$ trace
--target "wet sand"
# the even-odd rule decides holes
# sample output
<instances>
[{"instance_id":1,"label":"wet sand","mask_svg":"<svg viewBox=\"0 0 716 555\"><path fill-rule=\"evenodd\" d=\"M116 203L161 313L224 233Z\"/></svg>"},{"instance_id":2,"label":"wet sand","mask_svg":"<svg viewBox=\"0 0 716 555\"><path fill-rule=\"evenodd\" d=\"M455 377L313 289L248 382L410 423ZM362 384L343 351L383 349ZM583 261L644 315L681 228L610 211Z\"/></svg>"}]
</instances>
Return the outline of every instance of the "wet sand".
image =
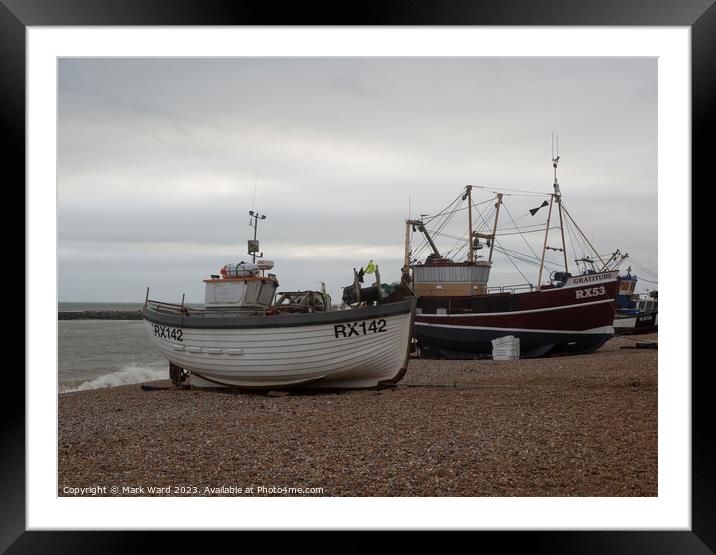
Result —
<instances>
[{"instance_id":1,"label":"wet sand","mask_svg":"<svg viewBox=\"0 0 716 555\"><path fill-rule=\"evenodd\" d=\"M657 338L657 334L613 338L595 354L514 361L455 361L411 360L406 376L394 389L322 393L293 392L283 395L167 389L148 392L136 385L60 394L59 399L59 495L92 495L65 488L105 487L107 495L139 495L484 496L657 496L657 349L620 349ZM151 385L170 386L168 379Z\"/></svg>"}]
</instances>

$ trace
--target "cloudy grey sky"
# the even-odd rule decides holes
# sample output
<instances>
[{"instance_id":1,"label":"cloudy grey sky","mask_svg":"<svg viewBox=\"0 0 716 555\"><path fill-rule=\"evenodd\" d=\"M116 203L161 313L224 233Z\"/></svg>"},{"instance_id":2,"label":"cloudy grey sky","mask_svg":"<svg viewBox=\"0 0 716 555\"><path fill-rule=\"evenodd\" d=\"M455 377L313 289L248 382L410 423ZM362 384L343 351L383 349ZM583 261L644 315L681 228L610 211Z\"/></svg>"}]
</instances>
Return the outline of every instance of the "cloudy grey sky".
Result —
<instances>
[{"instance_id":1,"label":"cloudy grey sky","mask_svg":"<svg viewBox=\"0 0 716 555\"><path fill-rule=\"evenodd\" d=\"M60 59L58 88L58 244L60 301L142 301L148 284L154 298L203 302L203 279L226 263L247 260L245 241L250 237L249 216L256 182L255 208L269 217L258 226L264 256L275 261L281 290L316 289L322 280L337 302L342 286L352 282L352 269L375 259L385 282L398 279L409 199L413 216L436 213L452 201L466 184L549 194L552 182L551 132L560 134L559 179L566 207L601 254L618 249L655 272L657 268L657 63L655 59L351 58L272 59L139 59ZM546 208L533 218L526 211L542 199L514 194L503 199L511 217L522 226L545 222ZM491 286L526 281L507 258L495 255ZM503 236L502 246L530 252L521 236ZM466 232L464 212L457 215L445 231L456 235ZM521 272L535 284L537 268L517 263ZM543 234L525 235L534 250L540 252ZM508 215L501 214L500 228L513 227ZM475 191L475 202L487 200L491 193ZM438 246L450 249L456 241L444 240ZM557 263L560 253L550 253L550 261ZM548 244L558 245L558 230ZM642 281L640 290L655 286Z\"/></svg>"}]
</instances>

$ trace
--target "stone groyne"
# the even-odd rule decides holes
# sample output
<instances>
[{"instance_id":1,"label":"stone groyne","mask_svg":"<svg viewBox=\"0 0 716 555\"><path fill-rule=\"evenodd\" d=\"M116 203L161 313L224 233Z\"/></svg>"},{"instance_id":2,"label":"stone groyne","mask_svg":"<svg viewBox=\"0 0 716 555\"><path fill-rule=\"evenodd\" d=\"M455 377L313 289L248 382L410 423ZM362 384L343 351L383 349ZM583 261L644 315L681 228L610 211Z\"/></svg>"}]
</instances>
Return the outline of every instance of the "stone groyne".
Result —
<instances>
[{"instance_id":1,"label":"stone groyne","mask_svg":"<svg viewBox=\"0 0 716 555\"><path fill-rule=\"evenodd\" d=\"M88 311L58 312L58 319L61 320L142 320L141 311L136 310L134 311Z\"/></svg>"}]
</instances>

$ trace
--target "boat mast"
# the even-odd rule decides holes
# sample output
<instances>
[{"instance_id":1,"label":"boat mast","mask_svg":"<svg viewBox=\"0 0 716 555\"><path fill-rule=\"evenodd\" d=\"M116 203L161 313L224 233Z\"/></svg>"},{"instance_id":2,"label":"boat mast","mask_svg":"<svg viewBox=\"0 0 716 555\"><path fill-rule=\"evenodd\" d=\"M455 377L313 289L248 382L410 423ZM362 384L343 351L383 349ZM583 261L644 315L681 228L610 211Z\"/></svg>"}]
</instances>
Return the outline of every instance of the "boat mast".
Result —
<instances>
[{"instance_id":1,"label":"boat mast","mask_svg":"<svg viewBox=\"0 0 716 555\"><path fill-rule=\"evenodd\" d=\"M554 195L550 195L550 200L548 214L547 222L545 232L542 255L538 275L537 286L539 289L541 282L541 278L543 270L544 262L545 255L547 247L547 241L549 229L551 218L551 213L554 199Z\"/></svg>"},{"instance_id":2,"label":"boat mast","mask_svg":"<svg viewBox=\"0 0 716 555\"><path fill-rule=\"evenodd\" d=\"M553 153L552 157L554 173L554 193L558 208L562 245L562 249L564 261L565 272L568 272L568 266L563 222L561 198L561 194L557 177L557 170L559 158L558 141L558 136L553 135ZM556 158L555 155L555 137L556 139Z\"/></svg>"},{"instance_id":3,"label":"boat mast","mask_svg":"<svg viewBox=\"0 0 716 555\"><path fill-rule=\"evenodd\" d=\"M492 231L491 233L487 233L473 232L472 235L479 241L481 238L486 240L490 250L488 260L491 263L493 253L500 209L501 208L503 193L497 193L495 206L496 210ZM472 243L472 236L471 241Z\"/></svg>"},{"instance_id":4,"label":"boat mast","mask_svg":"<svg viewBox=\"0 0 716 555\"><path fill-rule=\"evenodd\" d=\"M410 240L411 220L407 219L405 222L406 226L405 233L404 263L402 271L403 276L409 276L410 260Z\"/></svg>"},{"instance_id":5,"label":"boat mast","mask_svg":"<svg viewBox=\"0 0 716 555\"><path fill-rule=\"evenodd\" d=\"M490 249L488 261L491 262L492 260L494 245L495 244L496 230L498 222L498 218L501 204L502 204L502 193L498 193L496 197L497 201L495 205L496 209L495 219L494 221L491 240L490 241Z\"/></svg>"},{"instance_id":6,"label":"boat mast","mask_svg":"<svg viewBox=\"0 0 716 555\"><path fill-rule=\"evenodd\" d=\"M409 194L408 201L408 219L405 220L406 230L405 228L404 251L404 264L401 270L403 281L408 282L410 281L410 264L411 246L410 242L411 238L410 234L411 226L410 221L412 216L411 205L411 197Z\"/></svg>"},{"instance_id":7,"label":"boat mast","mask_svg":"<svg viewBox=\"0 0 716 555\"><path fill-rule=\"evenodd\" d=\"M558 150L558 136L552 135L552 159L554 175L554 181L553 185L554 191L550 196L550 200L549 209L542 254L539 271L537 285L540 286L544 263L545 254L547 249L556 250L561 250L563 253L565 272L568 272L568 266L562 212L561 193L558 182L557 173L558 162L560 158ZM560 225L562 245L561 249L546 246L550 227L552 206L555 200L557 203Z\"/></svg>"},{"instance_id":8,"label":"boat mast","mask_svg":"<svg viewBox=\"0 0 716 555\"><path fill-rule=\"evenodd\" d=\"M247 254L252 255L252 262L255 263L256 258L256 254L259 250L259 244L257 240L257 225L259 219L263 220L266 219L266 215L260 215L257 211L251 210L249 212L251 221L249 225L254 228L254 232L253 241L248 241L248 250ZM261 252L258 257L263 256Z\"/></svg>"},{"instance_id":9,"label":"boat mast","mask_svg":"<svg viewBox=\"0 0 716 555\"><path fill-rule=\"evenodd\" d=\"M472 188L471 184L466 186L467 192L466 192L468 204L468 228L469 226L468 241L469 245L468 246L468 262L470 263L474 262L474 255L473 234L472 211L472 205L471 192Z\"/></svg>"}]
</instances>

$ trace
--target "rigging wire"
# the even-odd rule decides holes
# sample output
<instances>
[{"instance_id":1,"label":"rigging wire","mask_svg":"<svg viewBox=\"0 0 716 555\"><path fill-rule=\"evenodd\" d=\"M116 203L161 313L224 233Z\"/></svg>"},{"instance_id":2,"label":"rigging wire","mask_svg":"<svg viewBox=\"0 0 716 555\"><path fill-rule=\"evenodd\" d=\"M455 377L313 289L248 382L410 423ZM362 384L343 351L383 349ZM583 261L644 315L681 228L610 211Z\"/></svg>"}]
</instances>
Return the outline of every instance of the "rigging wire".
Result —
<instances>
[{"instance_id":1,"label":"rigging wire","mask_svg":"<svg viewBox=\"0 0 716 555\"><path fill-rule=\"evenodd\" d=\"M575 229L573 224L570 218L566 218L563 220L567 225L567 229L570 230L570 233L574 238L580 250L580 258L588 258L587 254L589 250L581 234ZM577 250L578 249L574 248L575 263L577 258ZM578 262L576 267L579 267Z\"/></svg>"},{"instance_id":2,"label":"rigging wire","mask_svg":"<svg viewBox=\"0 0 716 555\"><path fill-rule=\"evenodd\" d=\"M529 280L518 266L515 261L534 266L540 265L538 256L523 234L541 231L541 224L532 224L522 227L535 229L524 229L517 226L517 221L526 217L528 212L516 220L505 205L505 210L512 223L512 227L505 227L495 233L493 240L495 250L505 255L518 273L522 276L526 283L531 284ZM466 242L464 237L457 236L443 231L453 218L456 213L467 209L471 206L462 206L464 193L460 193L450 204L437 214L423 218L423 222L434 224L433 228L428 230L431 236L451 239L455 241L449 250L445 251L445 256L451 256L456 260L469 246L470 237ZM491 205L490 210L483 211L480 207L486 204L494 202L494 198L471 204L478 216L477 232L487 231L491 233L492 227L489 222L493 219L497 209L496 205ZM501 236L520 235L533 256L504 247L497 238L498 233ZM423 237L423 242L412 254L413 258L418 258L428 246L427 240ZM554 271L559 268L552 263L545 260L544 267L550 271ZM524 196L551 196L548 194L535 194L529 192ZM506 189L497 190L512 191L525 194L525 191ZM475 187L484 190L491 190L482 186ZM517 230L513 233L504 233L508 230ZM558 229L558 226L554 226L549 229Z\"/></svg>"},{"instance_id":3,"label":"rigging wire","mask_svg":"<svg viewBox=\"0 0 716 555\"><path fill-rule=\"evenodd\" d=\"M513 260L515 260L521 263L529 265L536 268L540 266L540 262L525 257L518 253L502 247L496 246L495 250L503 254L511 261L513 265L524 279L526 283L531 284L530 280L525 275L516 265ZM544 268L551 272L560 270L559 268L552 263L544 262Z\"/></svg>"},{"instance_id":4,"label":"rigging wire","mask_svg":"<svg viewBox=\"0 0 716 555\"><path fill-rule=\"evenodd\" d=\"M515 222L519 222L520 221L528 216L533 217L533 215L528 211L522 215L518 217L515 221ZM525 226L525 227L529 227L533 225L541 225L539 224L530 224L529 226Z\"/></svg>"},{"instance_id":5,"label":"rigging wire","mask_svg":"<svg viewBox=\"0 0 716 555\"><path fill-rule=\"evenodd\" d=\"M439 234L442 229L451 221L457 211L455 210L450 211L444 210L437 215L426 220L431 221L441 216L445 216L443 220L438 222L437 228L427 230L430 235L434 235ZM420 257L428 245L427 239L423 236L423 241L416 251L414 253L414 257ZM449 208L457 203L458 208L464 200L460 194L448 207Z\"/></svg>"},{"instance_id":6,"label":"rigging wire","mask_svg":"<svg viewBox=\"0 0 716 555\"><path fill-rule=\"evenodd\" d=\"M428 230L428 233L433 234L437 231L438 232L451 220L454 215L454 211L449 213L446 208L439 214L427 220L431 221L437 218L441 215L445 217L442 222L438 221L438 227L434 230ZM428 246L428 240L423 236L423 241L412 255L419 258ZM461 202L462 196L460 196L454 200L450 204L447 208L449 208L456 204L456 203Z\"/></svg>"},{"instance_id":7,"label":"rigging wire","mask_svg":"<svg viewBox=\"0 0 716 555\"><path fill-rule=\"evenodd\" d=\"M449 206L439 213L434 216L427 216L423 221L427 223L436 218L442 215L446 215L449 213L454 213L462 211L467 210L468 207L466 206L458 208L448 211ZM473 207L484 204L490 203L493 199L489 199L478 203L473 203Z\"/></svg>"},{"instance_id":8,"label":"rigging wire","mask_svg":"<svg viewBox=\"0 0 716 555\"><path fill-rule=\"evenodd\" d=\"M532 286L533 285L532 283L524 274L515 263L513 260L512 256L507 255L507 258L522 277L525 281L528 284ZM499 242L498 245L499 247Z\"/></svg>"},{"instance_id":9,"label":"rigging wire","mask_svg":"<svg viewBox=\"0 0 716 555\"><path fill-rule=\"evenodd\" d=\"M565 229L567 232L567 234L570 246L574 257L575 261L577 256L577 251L574 245L571 228L569 224L569 221L570 220L566 219L564 220L566 224ZM575 262L577 269L579 269L579 265Z\"/></svg>"},{"instance_id":10,"label":"rigging wire","mask_svg":"<svg viewBox=\"0 0 716 555\"><path fill-rule=\"evenodd\" d=\"M652 272L643 266L638 262L632 258L630 256L630 261L634 262L640 269L656 279L658 279L658 275Z\"/></svg>"},{"instance_id":11,"label":"rigging wire","mask_svg":"<svg viewBox=\"0 0 716 555\"><path fill-rule=\"evenodd\" d=\"M463 193L460 193L447 207L437 214L433 215L432 216L428 215L422 220L424 223L428 223L437 218L447 213L449 208L451 208L453 205L462 200Z\"/></svg>"},{"instance_id":12,"label":"rigging wire","mask_svg":"<svg viewBox=\"0 0 716 555\"><path fill-rule=\"evenodd\" d=\"M528 191L515 189L501 188L489 188L485 186L473 186L473 187L491 192L494 194L505 191L519 193L525 193L521 196L548 197L552 194L550 193L539 193L532 191ZM507 195L510 196L519 196L521 195Z\"/></svg>"},{"instance_id":13,"label":"rigging wire","mask_svg":"<svg viewBox=\"0 0 716 555\"><path fill-rule=\"evenodd\" d=\"M533 285L527 277L526 277L515 263L512 258L509 254L505 253L510 263L514 266L517 271L529 285ZM500 242L494 236L492 240L494 246L502 249ZM488 226L487 221L483 218L482 213L478 211L478 212L486 227ZM495 205L495 211L498 209Z\"/></svg>"},{"instance_id":14,"label":"rigging wire","mask_svg":"<svg viewBox=\"0 0 716 555\"><path fill-rule=\"evenodd\" d=\"M540 264L540 259L532 257L526 254L503 247L499 247L498 250L503 253L512 256L517 259L530 265L538 267ZM554 262L545 261L544 264L545 267L552 270L557 270L562 266L556 266Z\"/></svg>"},{"instance_id":15,"label":"rigging wire","mask_svg":"<svg viewBox=\"0 0 716 555\"><path fill-rule=\"evenodd\" d=\"M519 235L531 233L542 232L544 231L544 228L540 229L536 229L523 231L519 231L511 233L497 233L497 235L502 236L506 236ZM552 226L548 229L551 230L559 229L559 226Z\"/></svg>"},{"instance_id":16,"label":"rigging wire","mask_svg":"<svg viewBox=\"0 0 716 555\"><path fill-rule=\"evenodd\" d=\"M537 228L539 229L527 230L519 231L511 233L501 233L499 228L496 233L499 236L508 236L517 235L521 233L523 234L539 232L543 232L545 228ZM439 232L432 235L448 239L459 240L466 243L466 239L463 237L457 236L443 232ZM548 229L552 230L559 229L559 226L552 226ZM503 228L506 229L520 229L518 228Z\"/></svg>"},{"instance_id":17,"label":"rigging wire","mask_svg":"<svg viewBox=\"0 0 716 555\"><path fill-rule=\"evenodd\" d=\"M509 230L514 230L516 229L524 231L531 228L535 228L539 230L544 230L543 224L529 224L531 225L519 226L514 226L500 227L496 230L499 232ZM515 221L517 220L512 220Z\"/></svg>"},{"instance_id":18,"label":"rigging wire","mask_svg":"<svg viewBox=\"0 0 716 555\"><path fill-rule=\"evenodd\" d=\"M468 209L466 207L449 210L444 210L439 213L446 218L438 223L437 227L427 231L434 237L445 237L456 240L449 250L445 252L444 256L452 256L456 258L469 247L469 242L465 238L446 233L442 231L445 227L452 219L457 212ZM473 203L472 205L483 220L484 225L478 226L477 231L479 232L489 225L485 220L485 216L478 206L480 206L491 202L495 199L490 199L477 203ZM428 245L427 241L423 237L423 241L414 253L416 257L422 255ZM488 214L487 220L490 218L496 209L494 207ZM461 242L463 244L458 249ZM454 200L451 205L455 204Z\"/></svg>"},{"instance_id":19,"label":"rigging wire","mask_svg":"<svg viewBox=\"0 0 716 555\"><path fill-rule=\"evenodd\" d=\"M535 257L537 256L535 252L529 244L521 231L517 228L520 236L528 247ZM517 227L516 224L515 220L512 218L511 214L508 209L507 206L504 206L505 210L513 224Z\"/></svg>"},{"instance_id":20,"label":"rigging wire","mask_svg":"<svg viewBox=\"0 0 716 555\"><path fill-rule=\"evenodd\" d=\"M466 246L464 237L450 236L448 234L440 233L440 236L445 237L456 239L452 246L449 250L445 252L444 257L448 258L452 256L455 258L457 258L458 253ZM459 246L459 250L455 251Z\"/></svg>"},{"instance_id":21,"label":"rigging wire","mask_svg":"<svg viewBox=\"0 0 716 555\"><path fill-rule=\"evenodd\" d=\"M479 218L475 231L492 230L490 220L494 218L497 207L493 204L490 210L483 212L479 207L494 202L494 198L479 202L472 202L470 206L462 206L466 196L462 191L452 202L435 215L427 215L421 219L424 224L433 223L433 228L427 230L431 236L455 240L449 250L444 251L444 256L456 259L468 248L472 238L466 239L443 231L458 212L474 208ZM512 227L503 227L496 230L493 240L495 250L505 255L513 266L526 282L532 284L514 261L538 267L541 262L540 258L526 239L525 234L543 231L542 224L530 224L520 227L517 223L529 215L529 211L515 219L505 205L506 212L512 223ZM600 255L591 245L568 213L564 219L562 232L566 230L570 247L576 262L579 251L582 258L592 258L587 254L592 252L599 258L613 254ZM497 239L498 235L502 237L514 235L519 235L532 254L522 253L504 247ZM495 193L505 191L522 194L507 194L503 196L518 196L549 197L551 193L536 193L522 190L502 188L491 188L484 186L473 186L474 188ZM423 241L410 256L416 260L430 244L423 236ZM562 266L545 260L543 264L548 271L558 271ZM634 264L650 276L658 279L657 275L632 258ZM550 226L547 231L561 228L559 226ZM648 283L658 283L656 282L641 278ZM624 261L624 257L617 266Z\"/></svg>"},{"instance_id":22,"label":"rigging wire","mask_svg":"<svg viewBox=\"0 0 716 555\"><path fill-rule=\"evenodd\" d=\"M562 199L561 204L562 208L567 217L572 220L572 222L583 237L585 241L590 248L593 253L598 257L603 266L604 262L599 254L585 235L573 219Z\"/></svg>"}]
</instances>

